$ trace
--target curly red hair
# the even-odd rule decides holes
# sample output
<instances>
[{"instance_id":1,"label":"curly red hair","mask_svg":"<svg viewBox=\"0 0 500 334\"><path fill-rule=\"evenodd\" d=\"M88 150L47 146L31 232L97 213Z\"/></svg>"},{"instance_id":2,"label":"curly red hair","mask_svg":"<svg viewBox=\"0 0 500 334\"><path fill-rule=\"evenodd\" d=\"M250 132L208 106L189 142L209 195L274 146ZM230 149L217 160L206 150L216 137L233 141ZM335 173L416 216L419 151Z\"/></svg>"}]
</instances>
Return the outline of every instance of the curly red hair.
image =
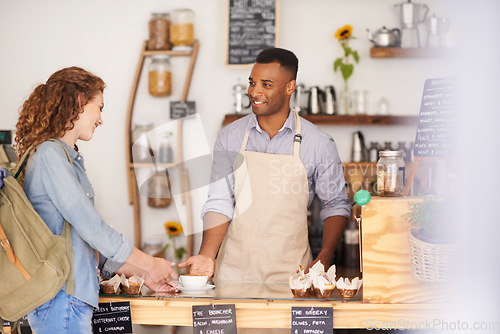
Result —
<instances>
[{"instance_id":1,"label":"curly red hair","mask_svg":"<svg viewBox=\"0 0 500 334\"><path fill-rule=\"evenodd\" d=\"M75 122L83 111L83 107L105 88L105 84L102 79L79 67L67 67L52 74L45 84L38 85L21 107L19 113L19 118L16 128L15 146L17 153L17 162L31 146L35 147L50 138L59 138L74 127Z\"/></svg>"}]
</instances>

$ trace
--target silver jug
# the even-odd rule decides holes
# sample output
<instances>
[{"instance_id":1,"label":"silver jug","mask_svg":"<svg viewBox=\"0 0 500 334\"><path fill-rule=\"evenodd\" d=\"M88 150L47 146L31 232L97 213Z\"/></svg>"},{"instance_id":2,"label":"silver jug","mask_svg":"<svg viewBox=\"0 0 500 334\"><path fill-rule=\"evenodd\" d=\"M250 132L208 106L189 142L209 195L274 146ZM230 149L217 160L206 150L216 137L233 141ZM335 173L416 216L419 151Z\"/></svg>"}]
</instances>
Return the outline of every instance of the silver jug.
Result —
<instances>
[{"instance_id":1,"label":"silver jug","mask_svg":"<svg viewBox=\"0 0 500 334\"><path fill-rule=\"evenodd\" d=\"M291 100L291 108L300 115L302 115L307 111L305 107L303 107L302 100L305 93L305 88L304 84L300 83L301 84L297 84Z\"/></svg>"},{"instance_id":2,"label":"silver jug","mask_svg":"<svg viewBox=\"0 0 500 334\"><path fill-rule=\"evenodd\" d=\"M324 96L325 100L324 101L325 105L323 109L325 114L329 115L333 115L337 113L336 96L335 90L333 86L326 86L324 90Z\"/></svg>"},{"instance_id":3,"label":"silver jug","mask_svg":"<svg viewBox=\"0 0 500 334\"><path fill-rule=\"evenodd\" d=\"M351 162L362 162L367 160L366 155L366 148L364 140L364 137L361 131L357 131L353 133L352 149L351 156Z\"/></svg>"},{"instance_id":4,"label":"silver jug","mask_svg":"<svg viewBox=\"0 0 500 334\"><path fill-rule=\"evenodd\" d=\"M251 103L250 99L248 95L245 91L246 87L239 83L233 86L234 111L237 114L242 114L244 109L250 108L251 104ZM248 99L247 104L243 101L245 97Z\"/></svg>"},{"instance_id":5,"label":"silver jug","mask_svg":"<svg viewBox=\"0 0 500 334\"><path fill-rule=\"evenodd\" d=\"M314 86L309 89L309 101L308 105L309 109L309 113L314 115L319 114L322 112L321 107L320 100L323 96L324 92L318 87Z\"/></svg>"}]
</instances>

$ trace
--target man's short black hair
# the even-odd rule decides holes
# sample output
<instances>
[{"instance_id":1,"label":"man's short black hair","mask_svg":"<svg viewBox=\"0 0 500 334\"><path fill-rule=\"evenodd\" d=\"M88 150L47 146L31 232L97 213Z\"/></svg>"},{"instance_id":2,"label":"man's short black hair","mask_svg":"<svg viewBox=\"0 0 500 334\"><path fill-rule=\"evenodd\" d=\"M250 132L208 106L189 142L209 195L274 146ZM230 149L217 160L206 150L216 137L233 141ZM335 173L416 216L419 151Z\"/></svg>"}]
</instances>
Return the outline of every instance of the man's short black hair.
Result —
<instances>
[{"instance_id":1,"label":"man's short black hair","mask_svg":"<svg viewBox=\"0 0 500 334\"><path fill-rule=\"evenodd\" d=\"M273 63L275 62L279 63L281 67L283 67L287 70L293 75L293 79L296 80L298 69L298 60L294 53L288 50L280 48L269 48L265 49L259 53L256 59L256 63L265 64Z\"/></svg>"}]
</instances>

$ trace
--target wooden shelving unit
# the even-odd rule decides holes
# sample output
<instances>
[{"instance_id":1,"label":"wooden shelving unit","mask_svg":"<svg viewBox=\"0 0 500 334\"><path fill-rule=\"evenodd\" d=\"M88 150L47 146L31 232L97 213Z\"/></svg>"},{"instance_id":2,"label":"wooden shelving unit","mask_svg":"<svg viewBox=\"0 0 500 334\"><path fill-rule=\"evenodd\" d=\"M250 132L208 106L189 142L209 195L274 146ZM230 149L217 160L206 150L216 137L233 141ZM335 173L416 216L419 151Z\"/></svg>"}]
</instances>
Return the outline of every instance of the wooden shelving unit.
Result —
<instances>
[{"instance_id":1,"label":"wooden shelving unit","mask_svg":"<svg viewBox=\"0 0 500 334\"><path fill-rule=\"evenodd\" d=\"M370 57L375 58L443 58L450 57L454 55L456 51L451 48L409 48L409 49L397 47L372 47L370 50Z\"/></svg>"},{"instance_id":2,"label":"wooden shelving unit","mask_svg":"<svg viewBox=\"0 0 500 334\"><path fill-rule=\"evenodd\" d=\"M186 207L186 215L187 223L192 226L192 207L188 189L189 183L187 170L182 165L183 157L183 121L178 122L177 135L177 147L176 151L175 164L160 164L134 163L132 156L132 119L137 91L144 64L146 58L155 55L165 54L174 57L189 57L190 60L185 79L184 86L180 99L182 101L187 100L191 80L199 49L199 43L196 39L190 51L151 51L147 50L147 41L144 41L140 54L128 103L125 127L125 146L127 175L129 198L129 203L134 206L134 243L137 248L141 247L141 222L139 192L135 170L137 168L168 168L175 165L178 169L181 180L181 187L183 195L182 200ZM187 256L191 255L193 250L193 234L187 236Z\"/></svg>"},{"instance_id":3,"label":"wooden shelving unit","mask_svg":"<svg viewBox=\"0 0 500 334\"><path fill-rule=\"evenodd\" d=\"M399 116L355 115L302 115L300 116L318 125L394 125L416 125L418 120L418 116ZM242 114L228 114L224 116L223 125L229 124L239 118L246 116Z\"/></svg>"}]
</instances>

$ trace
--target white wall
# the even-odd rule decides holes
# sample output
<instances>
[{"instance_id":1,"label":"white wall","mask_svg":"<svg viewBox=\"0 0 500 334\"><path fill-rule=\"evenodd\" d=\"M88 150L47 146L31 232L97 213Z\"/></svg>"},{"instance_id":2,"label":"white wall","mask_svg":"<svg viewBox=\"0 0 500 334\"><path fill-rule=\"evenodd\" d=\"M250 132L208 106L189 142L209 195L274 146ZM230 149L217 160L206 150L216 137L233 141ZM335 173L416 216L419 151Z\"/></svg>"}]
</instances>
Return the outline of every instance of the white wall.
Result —
<instances>
[{"instance_id":1,"label":"white wall","mask_svg":"<svg viewBox=\"0 0 500 334\"><path fill-rule=\"evenodd\" d=\"M128 205L125 162L124 124L128 98L142 43L148 36L147 23L153 11L168 11L181 7L191 8L196 12L195 33L200 42L200 51L193 78L189 99L195 100L206 136L206 151L211 150L224 115L232 111L231 99L232 87L239 77L245 84L251 67L231 68L225 67L225 44L226 0L153 0L139 1L105 0L72 1L62 0L28 1L0 0L0 106L1 110L0 129L14 128L17 120L17 110L37 83L44 82L55 70L72 65L81 66L102 77L108 85L105 91L104 127L98 129L91 143L81 143L80 148L85 157L87 170L96 192L96 206L106 221L130 238L133 238L132 206ZM351 89L368 89L372 111L377 100L384 96L389 100L392 114L401 115L418 115L424 79L447 76L453 73L448 59L373 59L368 56L371 43L367 40L365 28L369 28L373 31L384 25L392 28L399 24L394 6L399 0L307 0L281 0L279 12L279 45L295 52L299 59L299 81L308 86L333 84L339 92L342 86L340 73L333 73L333 60L342 53L339 44L333 36L336 30L346 24L354 26L353 34L358 38L351 44L359 53L361 59L350 80ZM361 129L367 141L412 141L416 135L414 127L325 126L324 130L331 134L337 142L342 160L349 160L352 132ZM152 119L159 125L168 120L168 99L155 99L148 95L145 83L147 76L144 71L135 108L136 119ZM145 235L163 233L161 222L178 217L173 209L165 212L154 212ZM453 16L448 6L454 1L427 0L431 12L441 16ZM173 59L174 75L177 80L187 63L184 59ZM174 100L179 93L182 84L174 87ZM194 218L199 217L199 210L195 207Z\"/></svg>"}]
</instances>

